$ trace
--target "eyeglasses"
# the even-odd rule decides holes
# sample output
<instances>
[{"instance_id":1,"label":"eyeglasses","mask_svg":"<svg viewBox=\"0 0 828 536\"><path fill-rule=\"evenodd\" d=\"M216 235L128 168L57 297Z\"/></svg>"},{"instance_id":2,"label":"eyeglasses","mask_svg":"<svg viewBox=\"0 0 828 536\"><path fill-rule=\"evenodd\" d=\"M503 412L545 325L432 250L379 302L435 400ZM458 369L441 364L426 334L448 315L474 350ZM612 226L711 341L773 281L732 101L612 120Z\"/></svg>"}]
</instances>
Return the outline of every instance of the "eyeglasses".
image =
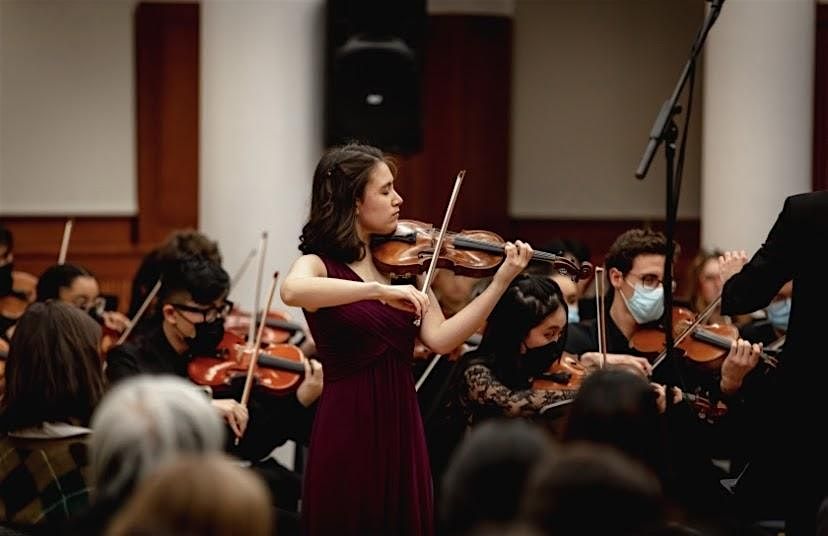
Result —
<instances>
[{"instance_id":1,"label":"eyeglasses","mask_svg":"<svg viewBox=\"0 0 828 536\"><path fill-rule=\"evenodd\" d=\"M663 285L663 280L659 278L653 274L648 274L640 275L630 272L627 275L633 276L639 280L644 288L651 290ZM672 290L675 291L677 284L674 279L672 282Z\"/></svg>"},{"instance_id":2,"label":"eyeglasses","mask_svg":"<svg viewBox=\"0 0 828 536\"><path fill-rule=\"evenodd\" d=\"M104 297L100 296L90 302L80 307L88 313L94 311L100 315L105 311L106 301Z\"/></svg>"},{"instance_id":3,"label":"eyeglasses","mask_svg":"<svg viewBox=\"0 0 828 536\"><path fill-rule=\"evenodd\" d=\"M227 316L234 306L233 302L226 300L223 304L218 307L214 306L206 308L201 308L184 304L172 303L170 305L179 310L188 312L194 314L200 314L202 318L200 322L212 322L219 318L223 318Z\"/></svg>"}]
</instances>

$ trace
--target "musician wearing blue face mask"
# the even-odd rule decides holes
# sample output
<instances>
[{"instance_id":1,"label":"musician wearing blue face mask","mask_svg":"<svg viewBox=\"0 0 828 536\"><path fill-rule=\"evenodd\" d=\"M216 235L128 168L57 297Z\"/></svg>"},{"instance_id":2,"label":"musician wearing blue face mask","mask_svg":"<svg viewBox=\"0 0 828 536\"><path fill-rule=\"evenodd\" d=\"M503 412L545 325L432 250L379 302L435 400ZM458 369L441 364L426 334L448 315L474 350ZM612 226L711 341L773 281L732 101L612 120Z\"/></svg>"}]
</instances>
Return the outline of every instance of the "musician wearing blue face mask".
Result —
<instances>
[{"instance_id":1,"label":"musician wearing blue face mask","mask_svg":"<svg viewBox=\"0 0 828 536\"><path fill-rule=\"evenodd\" d=\"M791 305L791 298L787 297L771 302L766 309L768 320L776 331L783 333L787 330L789 320Z\"/></svg>"},{"instance_id":2,"label":"musician wearing blue face mask","mask_svg":"<svg viewBox=\"0 0 828 536\"><path fill-rule=\"evenodd\" d=\"M662 233L643 229L632 229L619 236L608 251L605 261L605 267L610 286L607 302L612 304L608 306L606 317L607 363L629 365L648 376L653 373L650 363L644 358L635 356L635 351L630 348L629 340L641 325L657 324L663 316L663 303L664 291L662 283L666 248L666 239ZM717 387L722 393L731 394L739 390L745 376L757 364L759 347L739 339L723 362L719 384L710 386L714 391ZM581 357L582 363L589 367L599 364L597 325L594 320L570 326L566 350ZM677 385L681 380L675 376L675 367L664 364L653 374L656 382Z\"/></svg>"},{"instance_id":3,"label":"musician wearing blue face mask","mask_svg":"<svg viewBox=\"0 0 828 536\"><path fill-rule=\"evenodd\" d=\"M780 350L784 342L784 338L787 333L792 301L791 297L793 289L792 281L788 281L779 291L765 309L766 318L756 320L740 328L740 333L742 337L764 344Z\"/></svg>"},{"instance_id":4,"label":"musician wearing blue face mask","mask_svg":"<svg viewBox=\"0 0 828 536\"><path fill-rule=\"evenodd\" d=\"M605 272L608 279L605 314L607 362L611 364L631 365L635 369L652 377L651 382L673 386L716 400L724 399L730 408L738 405L735 397L745 377L758 363L760 347L741 340L734 343L724 361L719 375L701 371L687 359L678 356L673 360L666 360L654 370L647 359L636 356L628 341L641 326L657 326L663 315L664 269L667 241L662 233L644 229L632 229L621 234L610 247L605 258ZM707 516L726 507L718 475L710 463L717 443L718 432L731 430L729 426L713 427L700 420L694 409L681 401L667 410L663 424L667 431L672 469L676 476L666 494L692 516ZM565 350L580 357L580 361L588 368L599 366L597 323L594 319L569 325Z\"/></svg>"},{"instance_id":5,"label":"musician wearing blue face mask","mask_svg":"<svg viewBox=\"0 0 828 536\"><path fill-rule=\"evenodd\" d=\"M567 324L577 324L580 320L578 305L578 299L579 297L577 285L570 277L556 273L549 277L559 286L568 309L567 320Z\"/></svg>"}]
</instances>

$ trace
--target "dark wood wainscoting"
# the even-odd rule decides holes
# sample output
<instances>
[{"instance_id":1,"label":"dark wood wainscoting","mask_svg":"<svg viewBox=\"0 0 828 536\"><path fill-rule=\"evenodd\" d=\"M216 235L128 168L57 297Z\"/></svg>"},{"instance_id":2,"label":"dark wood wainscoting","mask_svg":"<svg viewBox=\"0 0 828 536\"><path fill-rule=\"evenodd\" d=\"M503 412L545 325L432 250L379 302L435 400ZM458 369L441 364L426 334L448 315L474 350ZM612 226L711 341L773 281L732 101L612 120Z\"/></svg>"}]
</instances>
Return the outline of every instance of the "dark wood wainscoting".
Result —
<instances>
[{"instance_id":1,"label":"dark wood wainscoting","mask_svg":"<svg viewBox=\"0 0 828 536\"><path fill-rule=\"evenodd\" d=\"M143 256L152 246L142 246L134 242L135 217L97 217L93 218L76 218L68 248L66 262L83 266L94 273L99 283L102 293L117 297L119 310L125 311L128 306L132 277ZM10 229L14 236L15 269L27 272L37 276L50 266L57 262L66 219L58 218L11 217L3 219L3 224Z\"/></svg>"},{"instance_id":2,"label":"dark wood wainscoting","mask_svg":"<svg viewBox=\"0 0 828 536\"><path fill-rule=\"evenodd\" d=\"M199 46L200 4L138 3L134 16L136 83L136 120L138 212L135 216L113 217L76 217L66 262L80 264L95 273L103 293L117 296L121 311L127 310L132 278L142 257L173 230L181 228L197 228L198 201L199 85ZM0 221L13 232L15 243L15 264L18 269L37 275L57 261L65 218L33 215L18 217L0 217Z\"/></svg>"}]
</instances>

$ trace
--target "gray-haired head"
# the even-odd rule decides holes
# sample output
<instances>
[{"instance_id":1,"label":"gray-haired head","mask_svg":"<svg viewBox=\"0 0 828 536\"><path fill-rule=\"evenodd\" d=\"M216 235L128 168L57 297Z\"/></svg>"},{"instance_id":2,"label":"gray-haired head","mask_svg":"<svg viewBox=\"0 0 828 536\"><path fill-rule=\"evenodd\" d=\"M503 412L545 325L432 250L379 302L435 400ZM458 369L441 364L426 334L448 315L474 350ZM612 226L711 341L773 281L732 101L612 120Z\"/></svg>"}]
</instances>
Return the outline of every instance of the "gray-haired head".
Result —
<instances>
[{"instance_id":1,"label":"gray-haired head","mask_svg":"<svg viewBox=\"0 0 828 536\"><path fill-rule=\"evenodd\" d=\"M91 461L97 500L120 500L131 492L134 486L157 467L184 453L221 451L224 443L224 428L220 418L203 393L187 381L173 376L139 376L127 380L113 388L104 398L92 418Z\"/></svg>"}]
</instances>

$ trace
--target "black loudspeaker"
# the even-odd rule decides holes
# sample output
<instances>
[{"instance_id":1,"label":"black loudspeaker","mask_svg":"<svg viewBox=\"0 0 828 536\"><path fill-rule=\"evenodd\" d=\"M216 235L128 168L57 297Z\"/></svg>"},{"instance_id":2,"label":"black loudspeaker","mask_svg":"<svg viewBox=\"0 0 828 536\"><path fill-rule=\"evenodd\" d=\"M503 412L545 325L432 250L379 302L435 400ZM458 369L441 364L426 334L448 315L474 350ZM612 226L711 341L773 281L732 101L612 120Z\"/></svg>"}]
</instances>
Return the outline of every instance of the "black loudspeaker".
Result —
<instances>
[{"instance_id":1,"label":"black loudspeaker","mask_svg":"<svg viewBox=\"0 0 828 536\"><path fill-rule=\"evenodd\" d=\"M422 146L421 93L421 76L423 64L423 46L426 18L425 0L327 0L326 90L326 144L330 146L355 141L374 145L388 152L403 154L417 152Z\"/></svg>"}]
</instances>

